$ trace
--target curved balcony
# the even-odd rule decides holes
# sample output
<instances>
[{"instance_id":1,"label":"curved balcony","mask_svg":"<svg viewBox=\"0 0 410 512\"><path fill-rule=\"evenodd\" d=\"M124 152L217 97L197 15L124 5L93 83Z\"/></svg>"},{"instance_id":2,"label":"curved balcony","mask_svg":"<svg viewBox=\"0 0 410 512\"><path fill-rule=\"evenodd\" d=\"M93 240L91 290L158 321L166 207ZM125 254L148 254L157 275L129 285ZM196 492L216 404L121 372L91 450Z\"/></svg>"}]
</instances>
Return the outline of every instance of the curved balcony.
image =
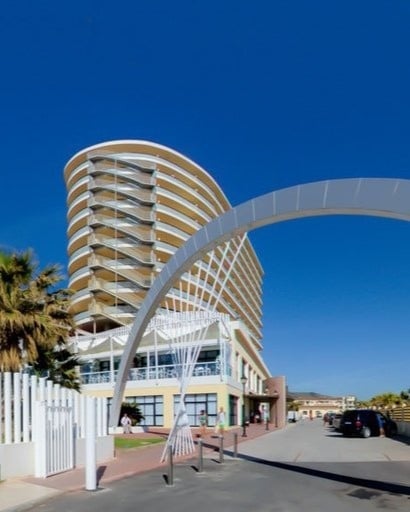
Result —
<instances>
[{"instance_id":1,"label":"curved balcony","mask_svg":"<svg viewBox=\"0 0 410 512\"><path fill-rule=\"evenodd\" d=\"M124 183L116 183L111 180L101 178L97 178L91 180L89 184L89 189L93 192L103 191L107 190L115 194L123 195L135 200L142 204L149 205L153 205L155 202L155 193L150 189L146 189L138 187L132 187Z\"/></svg>"}]
</instances>

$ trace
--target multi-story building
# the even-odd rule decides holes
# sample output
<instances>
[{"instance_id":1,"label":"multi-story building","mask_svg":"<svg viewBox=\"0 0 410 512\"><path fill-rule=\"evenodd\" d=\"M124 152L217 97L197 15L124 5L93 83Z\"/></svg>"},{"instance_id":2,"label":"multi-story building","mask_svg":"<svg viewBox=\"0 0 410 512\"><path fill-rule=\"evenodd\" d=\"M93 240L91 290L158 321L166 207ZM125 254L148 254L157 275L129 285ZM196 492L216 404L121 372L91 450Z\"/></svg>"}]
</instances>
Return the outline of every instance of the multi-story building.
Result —
<instances>
[{"instance_id":1,"label":"multi-story building","mask_svg":"<svg viewBox=\"0 0 410 512\"><path fill-rule=\"evenodd\" d=\"M335 397L312 392L290 392L288 397L298 408L299 417L303 418L312 417L314 418L321 417L330 412L341 412L348 408L353 408L356 401L355 396L341 397Z\"/></svg>"},{"instance_id":2,"label":"multi-story building","mask_svg":"<svg viewBox=\"0 0 410 512\"><path fill-rule=\"evenodd\" d=\"M144 141L124 140L104 143L84 149L70 159L64 172L68 193L68 222L69 286L73 292L71 307L78 330L77 343L80 352L89 363L83 376L85 391L93 389L108 397L112 395L112 384L129 328L153 281L172 255L201 227L230 208L226 196L209 173L191 160L167 147ZM193 403L191 419L195 423L195 413L205 407L211 418L217 403L226 406L233 424L239 423L238 401L242 393L241 377L245 374L248 415L264 397L270 373L261 357L262 268L249 240L245 236L236 238L213 251L176 282L161 305L158 314L187 313L193 315L213 311L219 315L213 328L208 328L194 373L187 400ZM170 342L158 343L161 334L153 322L153 332L147 332L136 356L126 389L126 399L150 405L143 408L147 418L152 407L159 412L153 422L169 426L178 397L177 379L171 373L175 366L170 353ZM199 330L200 326L190 323L189 331Z\"/></svg>"},{"instance_id":3,"label":"multi-story building","mask_svg":"<svg viewBox=\"0 0 410 512\"><path fill-rule=\"evenodd\" d=\"M356 407L357 400L356 396L352 395L347 395L349 396L343 396L342 399L342 410L353 409Z\"/></svg>"}]
</instances>

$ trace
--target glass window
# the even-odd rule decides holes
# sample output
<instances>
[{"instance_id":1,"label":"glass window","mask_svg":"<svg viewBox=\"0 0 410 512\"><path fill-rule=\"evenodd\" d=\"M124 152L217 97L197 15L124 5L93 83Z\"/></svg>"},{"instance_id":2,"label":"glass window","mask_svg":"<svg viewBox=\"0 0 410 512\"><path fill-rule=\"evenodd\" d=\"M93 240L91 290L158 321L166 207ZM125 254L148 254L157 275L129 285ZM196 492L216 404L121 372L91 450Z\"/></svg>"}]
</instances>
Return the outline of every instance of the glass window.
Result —
<instances>
[{"instance_id":1,"label":"glass window","mask_svg":"<svg viewBox=\"0 0 410 512\"><path fill-rule=\"evenodd\" d=\"M140 397L132 396L125 397L125 401L137 404L144 418L140 423L140 426L164 426L163 411L163 395L155 395L153 396L138 396Z\"/></svg>"},{"instance_id":2,"label":"glass window","mask_svg":"<svg viewBox=\"0 0 410 512\"><path fill-rule=\"evenodd\" d=\"M205 410L208 417L208 426L213 426L216 424L217 408L217 396L214 392L210 394L189 394L185 396L185 404L190 426L199 426L199 416L201 410ZM174 416L176 414L180 400L180 395L174 395Z\"/></svg>"}]
</instances>

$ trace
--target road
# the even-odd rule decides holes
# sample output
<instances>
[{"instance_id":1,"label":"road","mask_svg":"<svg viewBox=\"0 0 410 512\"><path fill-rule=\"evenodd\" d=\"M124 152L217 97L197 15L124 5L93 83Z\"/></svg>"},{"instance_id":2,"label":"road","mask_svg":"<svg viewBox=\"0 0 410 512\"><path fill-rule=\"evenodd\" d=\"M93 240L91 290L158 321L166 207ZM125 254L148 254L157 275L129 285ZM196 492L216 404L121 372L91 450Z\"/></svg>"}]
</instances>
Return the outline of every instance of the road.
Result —
<instances>
[{"instance_id":1,"label":"road","mask_svg":"<svg viewBox=\"0 0 410 512\"><path fill-rule=\"evenodd\" d=\"M125 479L111 484L107 488L94 492L81 491L64 495L35 507L36 512L54 512L59 509L68 512L108 512L155 511L164 509L168 512L179 512L183 510L204 511L243 512L253 510L260 512L351 512L368 512L378 510L410 511L410 445L403 440L383 438L360 439L343 437L315 420L289 425L285 430L273 432L259 438L239 444L238 458L232 458L229 449L224 458L224 463L220 465L218 454L208 456L204 461L204 472L198 473L194 467L196 462L177 464L174 470L174 486L166 485L162 469Z\"/></svg>"}]
</instances>

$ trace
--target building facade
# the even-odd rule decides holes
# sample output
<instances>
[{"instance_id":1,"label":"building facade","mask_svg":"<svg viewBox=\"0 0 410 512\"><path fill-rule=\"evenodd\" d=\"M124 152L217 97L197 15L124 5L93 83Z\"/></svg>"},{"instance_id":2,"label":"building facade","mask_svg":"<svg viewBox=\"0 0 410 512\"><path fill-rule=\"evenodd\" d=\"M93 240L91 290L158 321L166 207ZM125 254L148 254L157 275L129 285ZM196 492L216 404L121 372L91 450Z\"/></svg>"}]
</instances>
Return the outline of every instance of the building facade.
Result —
<instances>
[{"instance_id":1,"label":"building facade","mask_svg":"<svg viewBox=\"0 0 410 512\"><path fill-rule=\"evenodd\" d=\"M96 391L110 398L121 352L134 318L153 281L172 255L200 228L230 208L227 198L210 174L191 160L167 147L144 141L123 140L104 143L87 148L74 155L66 165L64 173L67 188L68 220L69 287L73 292L71 307L79 333L73 340L87 365L83 369L84 390ZM203 260L194 264L170 290L158 311L158 315L185 314L194 318L198 313L215 312L220 317L209 324L202 339L197 342L202 344L187 397L192 404L190 418L195 425L196 409L205 407L212 421L215 404L224 406L229 413L230 424L241 423L239 402L243 397L241 377L246 376L245 395L263 397L270 374L261 357L262 267L246 235L232 240L208 254ZM126 388L126 400L138 401L151 425L169 427L178 398L178 382L172 371L176 363L172 358L172 336L158 332L154 320L136 355ZM190 332L197 332L201 326L188 322ZM257 405L249 397L247 414ZM101 348L107 338L111 344L108 351ZM157 341L165 335L162 345Z\"/></svg>"},{"instance_id":2,"label":"building facade","mask_svg":"<svg viewBox=\"0 0 410 512\"><path fill-rule=\"evenodd\" d=\"M330 396L312 392L290 392L288 398L293 402L293 408L297 407L298 411L298 417L302 419L305 418L321 418L326 414L331 412L338 413L342 412L347 409L354 409L356 402L356 397L352 396L338 397Z\"/></svg>"}]
</instances>

